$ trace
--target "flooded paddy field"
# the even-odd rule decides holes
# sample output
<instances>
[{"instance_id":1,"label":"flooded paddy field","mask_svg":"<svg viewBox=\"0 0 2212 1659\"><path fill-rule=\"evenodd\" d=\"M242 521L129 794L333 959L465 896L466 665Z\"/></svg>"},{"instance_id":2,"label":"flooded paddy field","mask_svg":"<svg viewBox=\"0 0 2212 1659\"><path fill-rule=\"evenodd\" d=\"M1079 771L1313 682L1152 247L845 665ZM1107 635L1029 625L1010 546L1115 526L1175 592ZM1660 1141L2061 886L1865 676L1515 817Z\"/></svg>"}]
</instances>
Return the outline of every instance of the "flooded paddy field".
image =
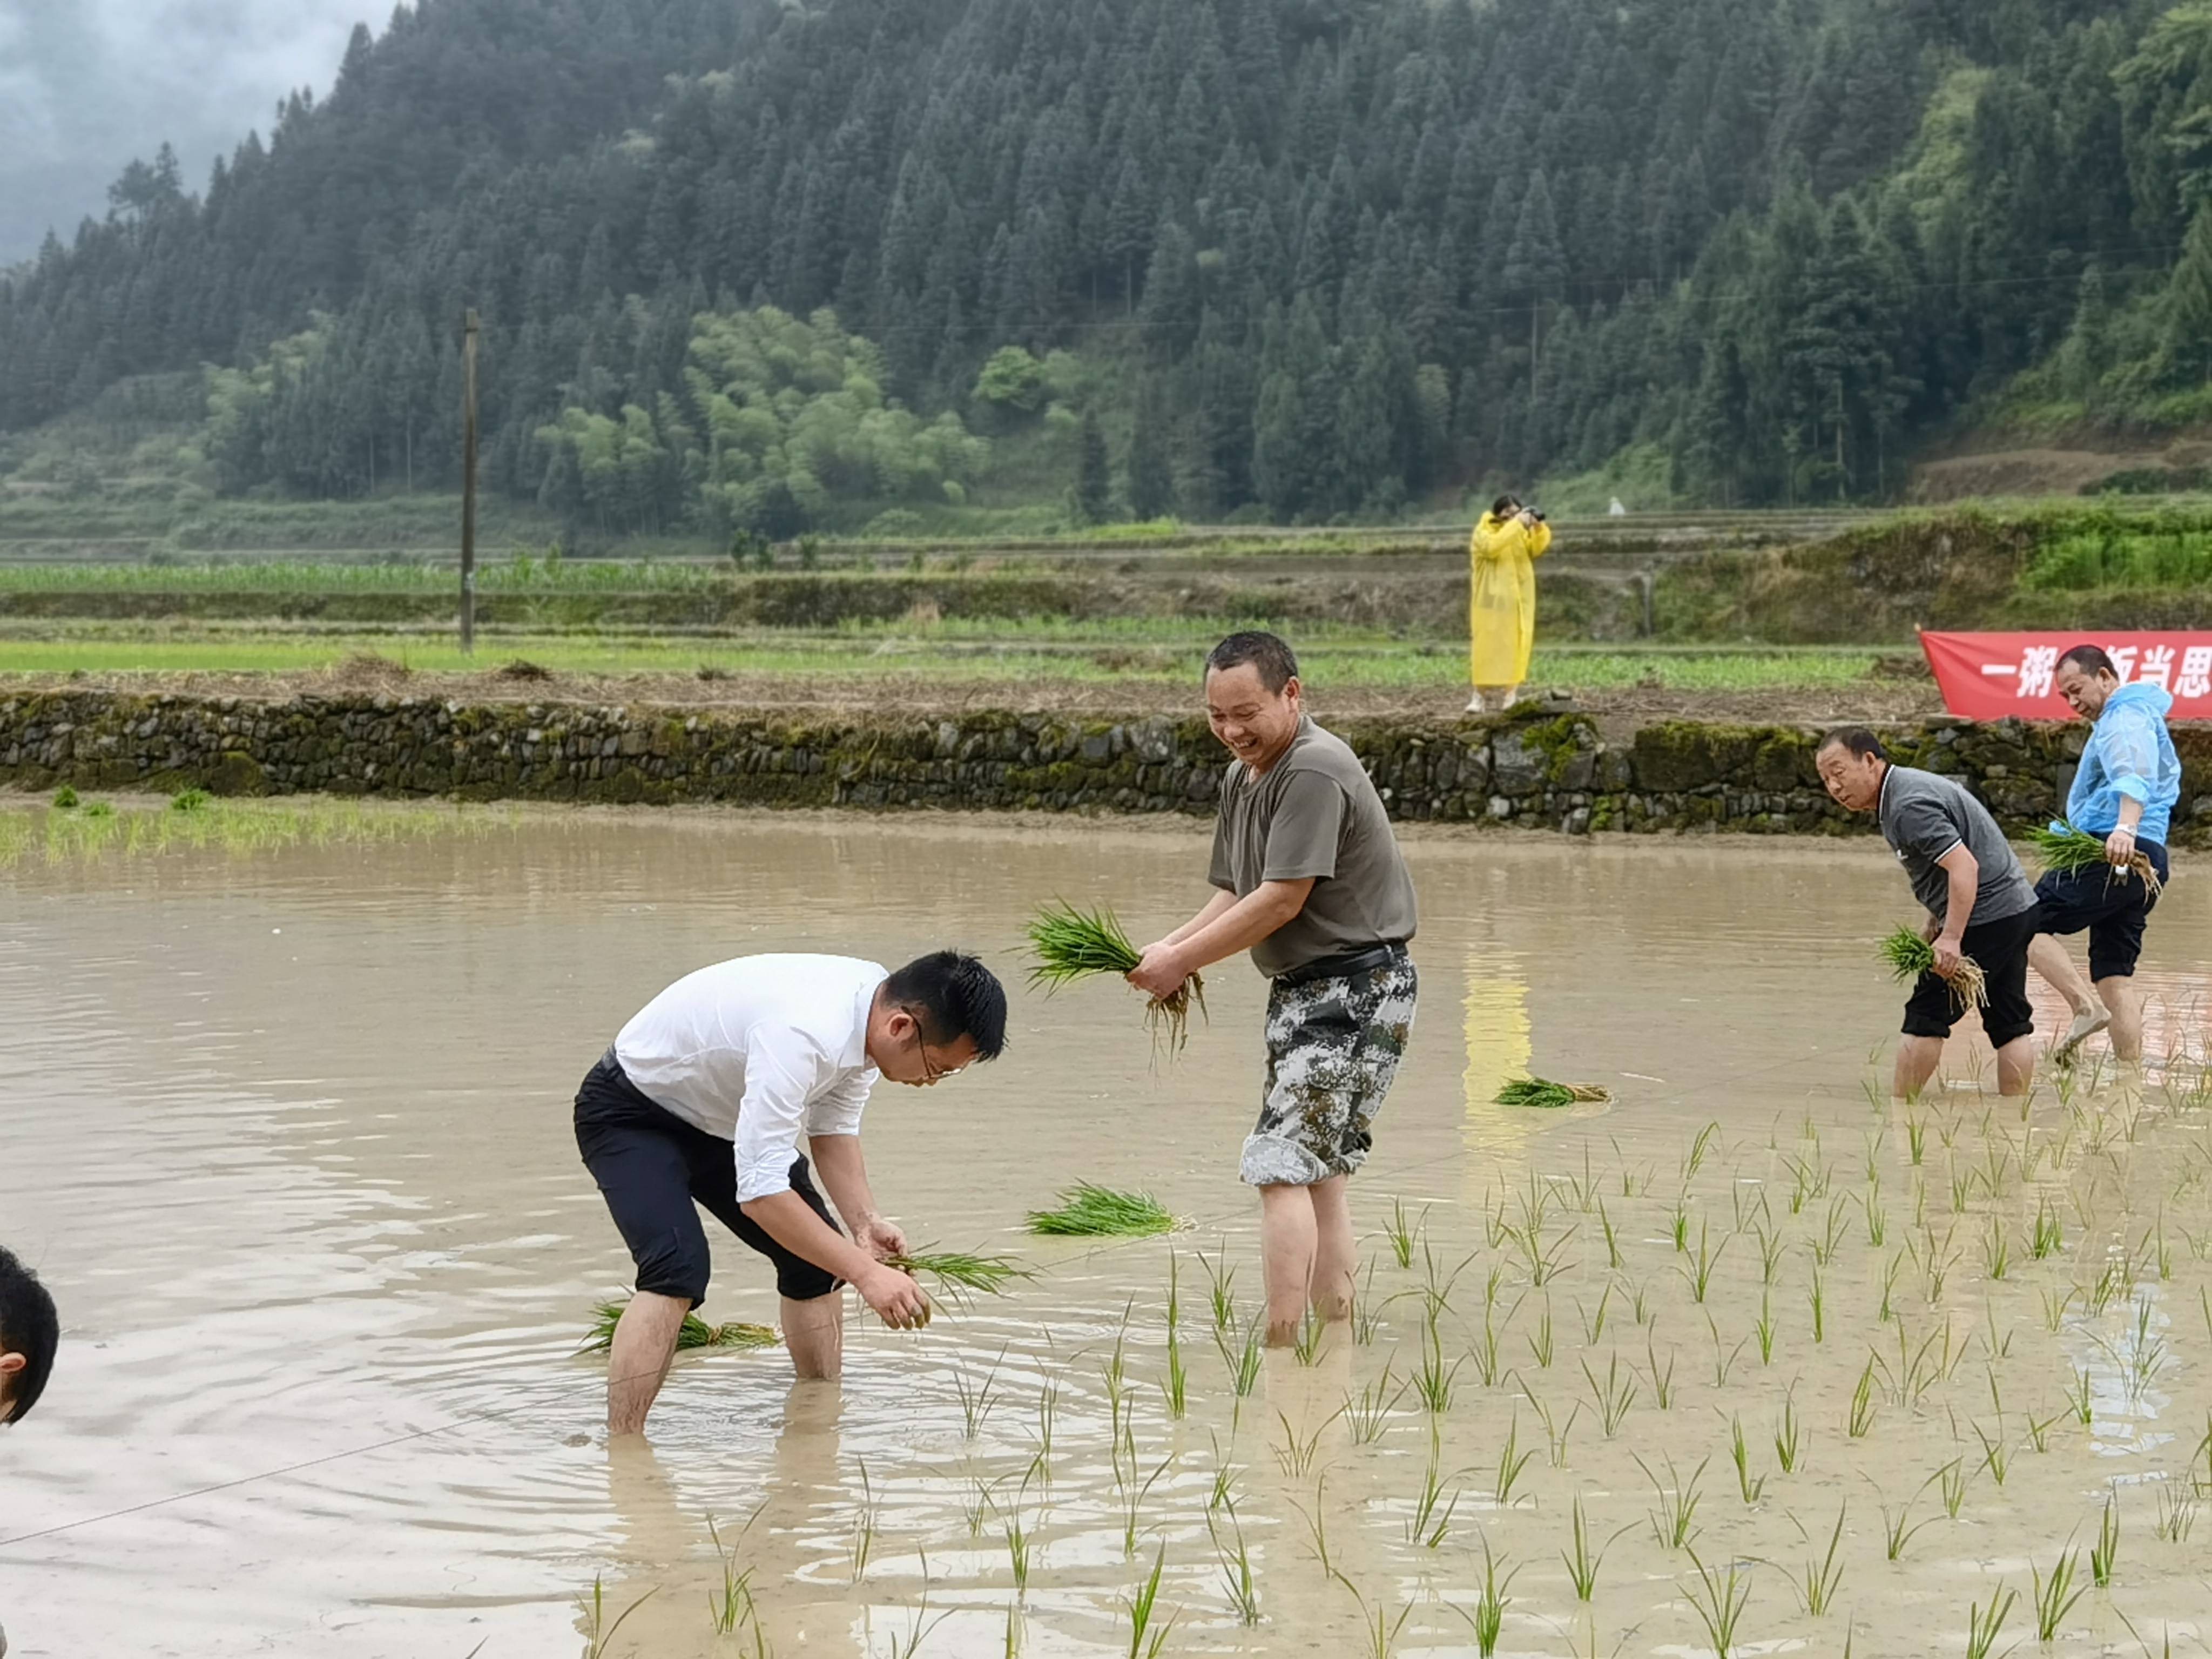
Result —
<instances>
[{"instance_id":1,"label":"flooded paddy field","mask_svg":"<svg viewBox=\"0 0 2212 1659\"><path fill-rule=\"evenodd\" d=\"M2186 865L2154 919L2144 963L2154 1066L2140 1079L2096 1068L2002 1103L1980 1040L1954 1044L1949 1087L1910 1111L1881 1100L1900 998L1872 954L1911 900L1880 847L1434 837L1408 847L1423 904L1419 1025L1353 1199L1369 1266L1358 1319L1304 1352L1259 1352L1256 1204L1233 1172L1256 1103L1261 981L1224 963L1183 1056L1154 1067L1133 993L1092 983L1047 997L1021 989L1020 927L1042 901L1109 902L1145 939L1203 898L1202 830L934 821L520 813L380 833L12 839L0 933L0 1237L43 1273L63 1305L65 1346L37 1413L0 1437L0 1623L22 1655L1087 1655L1165 1654L1962 1654L1999 1612L1987 1651L2093 1653L2198 1652L2212 1619L2197 1515L2212 1474L2212 1115L2202 1086L2212 899ZM682 1358L639 1449L609 1455L601 1359L576 1352L594 1303L628 1283L629 1261L573 1146L574 1085L631 1012L690 967L752 950L827 950L893 962L945 942L984 951L1016 992L1006 1057L926 1094L880 1088L866 1127L877 1192L918 1243L1018 1254L1038 1276L903 1334L854 1318L842 1386L794 1388L778 1351ZM1022 1218L1079 1178L1152 1192L1189 1224L1169 1237L1103 1244L1026 1237ZM775 1319L767 1266L714 1230L710 1319ZM1614 1103L1535 1113L1491 1104L1501 1082L1529 1073L1611 1087Z\"/></svg>"}]
</instances>

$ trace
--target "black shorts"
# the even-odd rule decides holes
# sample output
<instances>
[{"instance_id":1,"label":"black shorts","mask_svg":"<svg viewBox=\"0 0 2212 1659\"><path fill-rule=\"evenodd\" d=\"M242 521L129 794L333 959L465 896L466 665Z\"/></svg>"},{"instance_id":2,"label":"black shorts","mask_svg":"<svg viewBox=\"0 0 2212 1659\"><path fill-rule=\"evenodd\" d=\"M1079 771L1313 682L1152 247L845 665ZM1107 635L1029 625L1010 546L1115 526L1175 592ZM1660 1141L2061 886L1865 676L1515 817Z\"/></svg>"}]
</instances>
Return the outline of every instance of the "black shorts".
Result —
<instances>
[{"instance_id":1,"label":"black shorts","mask_svg":"<svg viewBox=\"0 0 2212 1659\"><path fill-rule=\"evenodd\" d=\"M702 1304L710 1275L710 1249L697 1209L707 1210L751 1249L775 1262L779 1292L787 1299L811 1300L833 1293L842 1282L830 1272L790 1252L741 1211L737 1195L733 1144L679 1119L644 1096L626 1076L611 1050L587 1073L575 1098L574 1125L578 1146L637 1266L635 1289ZM791 1168L791 1188L835 1231L837 1225L811 1181L807 1159L801 1155Z\"/></svg>"},{"instance_id":2,"label":"black shorts","mask_svg":"<svg viewBox=\"0 0 2212 1659\"><path fill-rule=\"evenodd\" d=\"M1988 1004L1981 1010L1981 1023L1992 1045L1998 1048L2033 1032L2033 1012L2027 991L2027 951L2039 929L2039 908L2033 906L2015 915L1966 927L1960 941L1962 952L1984 970ZM1931 972L1918 976L1906 1004L1902 1030L1906 1036L1948 1037L1957 1017L1949 983Z\"/></svg>"},{"instance_id":3,"label":"black shorts","mask_svg":"<svg viewBox=\"0 0 2212 1659\"><path fill-rule=\"evenodd\" d=\"M2063 935L2089 931L2088 958L2092 980L2132 976L2141 952L2148 916L2158 900L2138 873L2107 866L2069 872L2047 872L2037 883L2039 932ZM2138 849L2147 855L2163 884L2170 872L2166 848L2157 843L2138 842Z\"/></svg>"}]
</instances>

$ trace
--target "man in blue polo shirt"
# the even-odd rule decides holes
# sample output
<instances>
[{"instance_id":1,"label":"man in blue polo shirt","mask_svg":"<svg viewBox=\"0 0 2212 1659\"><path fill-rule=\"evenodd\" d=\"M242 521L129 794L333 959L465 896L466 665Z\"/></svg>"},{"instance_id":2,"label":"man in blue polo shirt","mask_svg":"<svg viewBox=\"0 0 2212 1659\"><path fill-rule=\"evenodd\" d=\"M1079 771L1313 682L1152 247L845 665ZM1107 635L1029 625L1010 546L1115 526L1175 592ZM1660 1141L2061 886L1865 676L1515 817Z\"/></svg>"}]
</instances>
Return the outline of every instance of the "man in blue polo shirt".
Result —
<instances>
[{"instance_id":1,"label":"man in blue polo shirt","mask_svg":"<svg viewBox=\"0 0 2212 1659\"><path fill-rule=\"evenodd\" d=\"M2123 684L2110 655L2094 645L2070 648L2057 665L2056 687L2078 714L2094 723L2067 799L2066 823L2106 841L2108 868L2046 872L2037 884L2039 934L2030 950L2030 963L2073 1006L2074 1024L2052 1055L2063 1062L2089 1035L2109 1025L2113 1056L2125 1063L2141 1061L2143 1016L2131 982L2157 890L2127 866L2140 851L2164 884L2169 871L2166 839L2181 788L2181 767L2165 722L2173 700L2165 688L2144 681ZM2055 936L2086 931L2089 933L2088 960L2096 1001Z\"/></svg>"}]
</instances>

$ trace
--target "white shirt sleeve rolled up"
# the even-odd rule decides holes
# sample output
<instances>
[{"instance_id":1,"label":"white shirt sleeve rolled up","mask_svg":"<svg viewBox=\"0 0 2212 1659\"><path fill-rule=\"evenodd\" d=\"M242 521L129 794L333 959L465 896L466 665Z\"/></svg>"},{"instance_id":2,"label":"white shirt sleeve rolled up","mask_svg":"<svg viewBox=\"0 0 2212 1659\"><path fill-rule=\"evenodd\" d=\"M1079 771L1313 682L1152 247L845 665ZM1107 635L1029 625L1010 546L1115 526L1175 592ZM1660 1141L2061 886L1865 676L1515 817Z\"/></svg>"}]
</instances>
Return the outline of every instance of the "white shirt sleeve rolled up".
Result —
<instances>
[{"instance_id":1,"label":"white shirt sleeve rolled up","mask_svg":"<svg viewBox=\"0 0 2212 1659\"><path fill-rule=\"evenodd\" d=\"M810 1098L820 1086L829 1068L825 1058L805 1034L787 1027L754 1027L747 1033L744 1091L734 1136L738 1200L742 1203L788 1190L799 1139L807 1131Z\"/></svg>"}]
</instances>

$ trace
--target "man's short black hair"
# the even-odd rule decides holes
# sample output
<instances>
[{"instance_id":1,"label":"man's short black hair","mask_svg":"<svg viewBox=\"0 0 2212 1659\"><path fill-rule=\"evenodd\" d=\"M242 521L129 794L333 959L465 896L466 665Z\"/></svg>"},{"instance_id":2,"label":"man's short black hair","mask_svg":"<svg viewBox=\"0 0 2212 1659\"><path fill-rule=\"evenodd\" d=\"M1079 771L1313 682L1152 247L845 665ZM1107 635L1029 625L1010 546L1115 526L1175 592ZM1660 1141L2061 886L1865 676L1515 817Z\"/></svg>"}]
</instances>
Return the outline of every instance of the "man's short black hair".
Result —
<instances>
[{"instance_id":1,"label":"man's short black hair","mask_svg":"<svg viewBox=\"0 0 2212 1659\"><path fill-rule=\"evenodd\" d=\"M21 1354L27 1364L9 1379L0 1378L0 1422L19 1423L38 1400L46 1387L59 1339L58 1316L54 1301L34 1273L3 1247L0 1247L0 1352Z\"/></svg>"},{"instance_id":2,"label":"man's short black hair","mask_svg":"<svg viewBox=\"0 0 2212 1659\"><path fill-rule=\"evenodd\" d=\"M1876 758L1888 763L1889 754L1879 738L1868 727L1851 726L1834 729L1825 734L1815 754L1841 746L1860 758Z\"/></svg>"},{"instance_id":3,"label":"man's short black hair","mask_svg":"<svg viewBox=\"0 0 2212 1659\"><path fill-rule=\"evenodd\" d=\"M997 1058L1005 1047L1007 1002L1003 987L991 970L975 957L946 949L919 957L889 975L884 991L888 1000L917 1016L924 1041L940 1047L951 1045L964 1036L974 1041L978 1059L987 1061Z\"/></svg>"},{"instance_id":4,"label":"man's short black hair","mask_svg":"<svg viewBox=\"0 0 2212 1659\"><path fill-rule=\"evenodd\" d=\"M1291 647L1279 636L1267 631L1252 630L1232 634L1219 642L1206 657L1207 671L1226 671L1248 664L1254 666L1267 691L1279 694L1299 671Z\"/></svg>"},{"instance_id":5,"label":"man's short black hair","mask_svg":"<svg viewBox=\"0 0 2212 1659\"><path fill-rule=\"evenodd\" d=\"M2103 649L2096 645L2085 643L2070 647L2059 659L2059 666L2071 662L2084 672L2093 676L2107 672L2118 678L2118 671L2111 656Z\"/></svg>"}]
</instances>

